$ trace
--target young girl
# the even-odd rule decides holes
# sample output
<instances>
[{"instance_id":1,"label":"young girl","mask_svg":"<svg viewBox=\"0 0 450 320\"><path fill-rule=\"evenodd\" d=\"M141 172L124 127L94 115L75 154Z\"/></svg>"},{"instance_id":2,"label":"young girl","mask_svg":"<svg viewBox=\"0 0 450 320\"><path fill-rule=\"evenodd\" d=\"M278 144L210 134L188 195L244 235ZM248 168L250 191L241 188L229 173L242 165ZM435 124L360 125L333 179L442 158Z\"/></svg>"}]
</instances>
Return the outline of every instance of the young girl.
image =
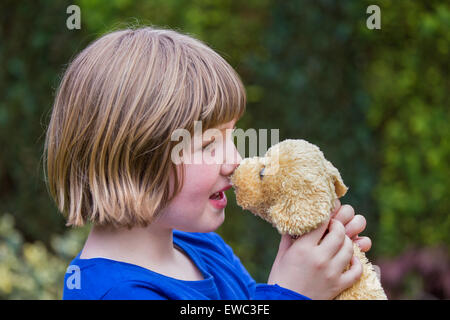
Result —
<instances>
[{"instance_id":1,"label":"young girl","mask_svg":"<svg viewBox=\"0 0 450 320\"><path fill-rule=\"evenodd\" d=\"M246 98L244 87L238 75L226 61L201 41L174 31L146 27L133 30L120 30L104 35L81 52L68 67L58 89L46 138L46 166L49 190L58 207L67 217L67 226L80 226L91 222L92 229L82 250L72 262L65 277L63 299L330 299L354 283L361 275L362 267L352 256L352 239L360 244L363 251L370 250L370 238L357 236L365 227L364 217L355 214L351 206L337 204L332 221L294 241L283 235L267 284L258 284L253 280L232 250L214 231L223 223L226 200L223 192L231 187L229 179L241 159L234 145L230 132L245 110ZM175 164L171 159L171 153L178 141L172 141L171 136L178 127L194 133L194 121L201 121L203 130L214 128L221 130L224 139L205 141L199 146L193 145L189 152L193 155L217 148L223 150L223 161L219 163L192 163ZM218 192L223 199L219 202L212 196ZM350 261L352 268L343 272Z\"/></svg>"}]
</instances>

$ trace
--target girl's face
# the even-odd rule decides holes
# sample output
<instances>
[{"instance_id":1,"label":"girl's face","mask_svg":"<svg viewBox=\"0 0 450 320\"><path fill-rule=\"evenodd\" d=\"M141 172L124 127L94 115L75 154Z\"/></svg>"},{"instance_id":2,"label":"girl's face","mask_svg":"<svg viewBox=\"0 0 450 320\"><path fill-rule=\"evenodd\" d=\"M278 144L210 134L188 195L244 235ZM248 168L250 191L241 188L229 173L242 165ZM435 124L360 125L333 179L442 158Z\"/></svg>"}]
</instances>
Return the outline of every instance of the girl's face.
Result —
<instances>
[{"instance_id":1,"label":"girl's face","mask_svg":"<svg viewBox=\"0 0 450 320\"><path fill-rule=\"evenodd\" d=\"M192 142L192 150L191 159L203 159L203 161L191 161L192 163L184 164L185 170L184 182L181 191L169 204L161 213L157 223L165 227L190 232L210 232L216 230L224 221L224 212L227 200L222 190L231 188L229 177L242 160L233 142L232 133L236 119L215 128L220 130L220 139L211 139L211 136L203 135L201 144ZM219 135L219 130L215 132Z\"/></svg>"}]
</instances>

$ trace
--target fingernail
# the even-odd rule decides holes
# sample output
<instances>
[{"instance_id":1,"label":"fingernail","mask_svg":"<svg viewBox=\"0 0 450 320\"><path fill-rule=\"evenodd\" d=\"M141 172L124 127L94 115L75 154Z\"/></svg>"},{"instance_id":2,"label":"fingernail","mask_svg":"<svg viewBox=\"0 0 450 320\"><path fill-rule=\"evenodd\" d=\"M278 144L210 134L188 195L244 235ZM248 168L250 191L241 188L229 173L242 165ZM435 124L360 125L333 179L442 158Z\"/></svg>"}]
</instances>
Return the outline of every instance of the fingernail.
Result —
<instances>
[{"instance_id":1,"label":"fingernail","mask_svg":"<svg viewBox=\"0 0 450 320\"><path fill-rule=\"evenodd\" d=\"M356 243L361 250L362 248L362 246L359 240L355 240Z\"/></svg>"},{"instance_id":2,"label":"fingernail","mask_svg":"<svg viewBox=\"0 0 450 320\"><path fill-rule=\"evenodd\" d=\"M335 210L338 206L340 202L339 199L335 199L334 202L334 208Z\"/></svg>"}]
</instances>

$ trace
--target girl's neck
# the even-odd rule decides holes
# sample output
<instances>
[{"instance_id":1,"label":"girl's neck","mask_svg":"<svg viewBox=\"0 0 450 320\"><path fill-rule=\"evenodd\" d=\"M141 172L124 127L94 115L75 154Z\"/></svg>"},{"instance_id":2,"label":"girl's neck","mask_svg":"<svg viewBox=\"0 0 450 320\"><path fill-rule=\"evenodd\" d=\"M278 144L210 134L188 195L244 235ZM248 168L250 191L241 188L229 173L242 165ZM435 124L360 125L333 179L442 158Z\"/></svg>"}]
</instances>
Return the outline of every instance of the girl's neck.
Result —
<instances>
[{"instance_id":1,"label":"girl's neck","mask_svg":"<svg viewBox=\"0 0 450 320\"><path fill-rule=\"evenodd\" d=\"M160 228L153 225L145 227L135 227L131 229L124 228L118 229L107 227L103 227L93 226L83 249L81 256L82 260L96 257L101 257L141 265L150 265L154 262L163 263L173 261L175 253L173 242L173 234L172 229Z\"/></svg>"}]
</instances>

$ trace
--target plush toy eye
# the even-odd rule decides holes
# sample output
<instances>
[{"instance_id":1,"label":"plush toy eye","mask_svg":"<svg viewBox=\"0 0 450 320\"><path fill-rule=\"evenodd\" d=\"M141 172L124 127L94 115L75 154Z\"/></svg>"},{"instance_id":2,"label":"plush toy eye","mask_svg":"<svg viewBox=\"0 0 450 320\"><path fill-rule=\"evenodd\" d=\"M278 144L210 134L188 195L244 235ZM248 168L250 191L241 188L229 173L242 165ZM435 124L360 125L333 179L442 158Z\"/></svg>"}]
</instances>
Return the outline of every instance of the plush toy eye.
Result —
<instances>
[{"instance_id":1,"label":"plush toy eye","mask_svg":"<svg viewBox=\"0 0 450 320\"><path fill-rule=\"evenodd\" d=\"M263 167L260 172L259 175L261 180L263 178L264 174L265 167Z\"/></svg>"}]
</instances>

